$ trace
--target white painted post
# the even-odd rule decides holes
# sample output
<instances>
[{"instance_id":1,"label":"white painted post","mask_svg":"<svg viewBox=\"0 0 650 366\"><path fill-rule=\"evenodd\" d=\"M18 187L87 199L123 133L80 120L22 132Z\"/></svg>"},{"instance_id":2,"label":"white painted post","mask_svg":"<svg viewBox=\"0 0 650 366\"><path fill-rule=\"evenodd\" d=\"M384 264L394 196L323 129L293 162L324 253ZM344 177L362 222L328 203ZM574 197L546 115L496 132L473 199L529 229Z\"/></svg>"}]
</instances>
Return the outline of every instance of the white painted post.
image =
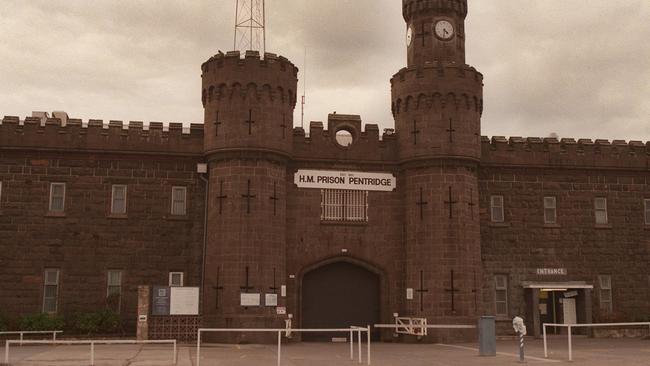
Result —
<instances>
[{"instance_id":1,"label":"white painted post","mask_svg":"<svg viewBox=\"0 0 650 366\"><path fill-rule=\"evenodd\" d=\"M173 364L176 365L177 363L177 344L176 339L174 339L173 346Z\"/></svg>"},{"instance_id":2,"label":"white painted post","mask_svg":"<svg viewBox=\"0 0 650 366\"><path fill-rule=\"evenodd\" d=\"M22 346L23 344L23 332L20 332L20 337L19 335L20 342L19 346Z\"/></svg>"},{"instance_id":3,"label":"white painted post","mask_svg":"<svg viewBox=\"0 0 650 366\"><path fill-rule=\"evenodd\" d=\"M56 336L57 332L55 330L53 333L53 341L56 341Z\"/></svg>"},{"instance_id":4,"label":"white painted post","mask_svg":"<svg viewBox=\"0 0 650 366\"><path fill-rule=\"evenodd\" d=\"M546 333L546 324L543 324L543 335L544 353L544 357L547 358L548 358L547 342Z\"/></svg>"},{"instance_id":5,"label":"white painted post","mask_svg":"<svg viewBox=\"0 0 650 366\"><path fill-rule=\"evenodd\" d=\"M278 336L277 347L278 345L277 354L277 366L280 366L281 364L281 331L278 332Z\"/></svg>"},{"instance_id":6,"label":"white painted post","mask_svg":"<svg viewBox=\"0 0 650 366\"><path fill-rule=\"evenodd\" d=\"M571 325L569 324L567 328L568 330L568 339L569 357L569 361L571 362L573 361L572 356L572 338L571 333L572 333L571 329Z\"/></svg>"},{"instance_id":7,"label":"white painted post","mask_svg":"<svg viewBox=\"0 0 650 366\"><path fill-rule=\"evenodd\" d=\"M370 325L367 325L367 365L371 365L371 340Z\"/></svg>"},{"instance_id":8,"label":"white painted post","mask_svg":"<svg viewBox=\"0 0 650 366\"><path fill-rule=\"evenodd\" d=\"M354 341L354 337L352 328L350 328L350 360L353 361L354 359L354 351L353 347L354 347L353 343Z\"/></svg>"},{"instance_id":9,"label":"white painted post","mask_svg":"<svg viewBox=\"0 0 650 366\"><path fill-rule=\"evenodd\" d=\"M361 364L362 364L362 344L361 333L361 329L358 329L358 354L359 358L358 363Z\"/></svg>"},{"instance_id":10,"label":"white painted post","mask_svg":"<svg viewBox=\"0 0 650 366\"><path fill-rule=\"evenodd\" d=\"M4 362L7 366L9 363L9 342L7 339L5 346L5 358Z\"/></svg>"},{"instance_id":11,"label":"white painted post","mask_svg":"<svg viewBox=\"0 0 650 366\"><path fill-rule=\"evenodd\" d=\"M201 336L201 332L199 328L197 338L196 361L196 365L199 366L200 366L200 350Z\"/></svg>"},{"instance_id":12,"label":"white painted post","mask_svg":"<svg viewBox=\"0 0 650 366\"><path fill-rule=\"evenodd\" d=\"M90 366L94 366L94 344L91 340L90 345L91 357L90 362Z\"/></svg>"}]
</instances>

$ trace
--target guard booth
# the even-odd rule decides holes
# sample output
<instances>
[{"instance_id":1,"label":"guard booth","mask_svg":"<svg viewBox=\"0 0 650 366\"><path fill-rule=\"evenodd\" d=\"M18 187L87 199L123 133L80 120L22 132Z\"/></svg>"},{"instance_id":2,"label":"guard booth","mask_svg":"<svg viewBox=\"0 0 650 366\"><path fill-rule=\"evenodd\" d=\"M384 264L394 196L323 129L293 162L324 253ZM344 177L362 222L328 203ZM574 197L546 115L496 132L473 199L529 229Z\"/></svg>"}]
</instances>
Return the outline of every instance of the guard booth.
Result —
<instances>
[{"instance_id":1,"label":"guard booth","mask_svg":"<svg viewBox=\"0 0 650 366\"><path fill-rule=\"evenodd\" d=\"M201 326L202 319L199 313L199 300L200 292L198 287L139 286L138 309L138 339L175 339L180 342L191 342L196 340L198 330Z\"/></svg>"},{"instance_id":2,"label":"guard booth","mask_svg":"<svg viewBox=\"0 0 650 366\"><path fill-rule=\"evenodd\" d=\"M531 328L535 337L542 337L542 323L570 324L592 323L592 297L593 285L580 281L569 281L567 282L522 282L526 299L527 326ZM566 328L547 328L547 334L555 334L566 333Z\"/></svg>"}]
</instances>

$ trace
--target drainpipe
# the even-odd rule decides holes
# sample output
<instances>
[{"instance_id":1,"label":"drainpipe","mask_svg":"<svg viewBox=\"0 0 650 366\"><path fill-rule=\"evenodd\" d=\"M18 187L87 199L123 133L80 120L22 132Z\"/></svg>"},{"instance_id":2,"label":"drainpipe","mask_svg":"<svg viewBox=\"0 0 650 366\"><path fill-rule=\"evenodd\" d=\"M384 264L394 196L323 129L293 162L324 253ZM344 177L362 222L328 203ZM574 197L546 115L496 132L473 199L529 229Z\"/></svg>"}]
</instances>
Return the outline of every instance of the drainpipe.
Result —
<instances>
[{"instance_id":1,"label":"drainpipe","mask_svg":"<svg viewBox=\"0 0 650 366\"><path fill-rule=\"evenodd\" d=\"M203 314L204 303L205 299L204 294L205 272L206 257L207 243L207 231L208 215L209 193L209 180L204 177L209 173L205 173L203 174L199 174L199 178L204 182L205 186L205 190L204 197L205 195L204 208L204 218L203 223L204 227L203 236L202 264L201 274L200 303L200 314Z\"/></svg>"}]
</instances>

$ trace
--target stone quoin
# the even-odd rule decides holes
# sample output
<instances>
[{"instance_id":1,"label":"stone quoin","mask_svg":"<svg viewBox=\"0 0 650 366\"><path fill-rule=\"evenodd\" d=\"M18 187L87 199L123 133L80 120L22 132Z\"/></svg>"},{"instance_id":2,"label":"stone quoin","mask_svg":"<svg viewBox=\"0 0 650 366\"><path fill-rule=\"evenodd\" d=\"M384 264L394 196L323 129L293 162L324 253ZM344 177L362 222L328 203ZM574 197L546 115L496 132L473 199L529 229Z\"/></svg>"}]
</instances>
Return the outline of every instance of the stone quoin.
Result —
<instances>
[{"instance_id":1,"label":"stone quoin","mask_svg":"<svg viewBox=\"0 0 650 366\"><path fill-rule=\"evenodd\" d=\"M12 318L41 311L69 315L105 308L108 294L118 294L116 306L128 327L136 327L138 286L199 286L202 327L281 328L290 313L295 327L340 327L393 322L393 314L428 319L428 324L475 324L481 315L496 315L498 332L512 334L511 317L523 316L530 334L539 335L541 322L645 321L650 310L650 144L637 141L503 137L481 137L484 77L465 61L467 0L402 0L407 29L407 65L392 76L390 105L396 129L380 134L377 124L363 124L359 115L329 114L327 124L311 122L308 130L292 128L299 71L290 60L276 54L251 51L218 53L201 65L204 123L193 125L68 119L42 117L3 117L0 132L0 314ZM426 341L474 338L475 331L430 331ZM236 342L265 340L250 334L228 334L224 340ZM349 131L353 143L344 147L335 140L338 131ZM207 164L207 173L197 173L198 164ZM375 336L392 340L390 330Z\"/></svg>"}]
</instances>

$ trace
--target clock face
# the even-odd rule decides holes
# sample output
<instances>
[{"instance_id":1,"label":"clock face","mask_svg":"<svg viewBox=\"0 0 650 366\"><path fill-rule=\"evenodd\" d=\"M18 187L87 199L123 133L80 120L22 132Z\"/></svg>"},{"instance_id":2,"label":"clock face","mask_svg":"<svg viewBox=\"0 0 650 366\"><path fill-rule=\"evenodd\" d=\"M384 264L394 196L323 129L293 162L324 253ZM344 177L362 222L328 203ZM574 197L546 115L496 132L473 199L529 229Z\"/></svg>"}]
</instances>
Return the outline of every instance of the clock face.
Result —
<instances>
[{"instance_id":1,"label":"clock face","mask_svg":"<svg viewBox=\"0 0 650 366\"><path fill-rule=\"evenodd\" d=\"M439 20L435 25L435 33L437 37L443 40L450 40L454 35L454 28L452 23L446 20Z\"/></svg>"},{"instance_id":2,"label":"clock face","mask_svg":"<svg viewBox=\"0 0 650 366\"><path fill-rule=\"evenodd\" d=\"M408 46L410 46L412 42L413 32L411 27L409 27L407 31L406 38L407 47Z\"/></svg>"}]
</instances>

